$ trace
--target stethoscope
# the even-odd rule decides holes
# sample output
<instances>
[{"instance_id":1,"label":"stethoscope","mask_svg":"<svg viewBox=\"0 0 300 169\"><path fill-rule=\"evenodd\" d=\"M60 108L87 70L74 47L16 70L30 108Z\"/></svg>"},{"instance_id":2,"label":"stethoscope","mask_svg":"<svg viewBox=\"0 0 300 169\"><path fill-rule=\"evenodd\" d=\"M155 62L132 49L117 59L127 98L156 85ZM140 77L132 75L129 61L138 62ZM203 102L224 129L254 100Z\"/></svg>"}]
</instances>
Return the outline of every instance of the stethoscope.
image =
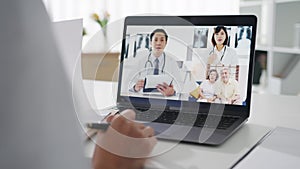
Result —
<instances>
[{"instance_id":1,"label":"stethoscope","mask_svg":"<svg viewBox=\"0 0 300 169\"><path fill-rule=\"evenodd\" d=\"M148 58L146 62L145 63L144 68L146 69L147 68L147 64L149 64L152 69L154 67L152 62L150 61L151 51L148 56ZM165 66L166 56L164 51L163 54L163 64L161 72L163 73Z\"/></svg>"},{"instance_id":2,"label":"stethoscope","mask_svg":"<svg viewBox=\"0 0 300 169\"><path fill-rule=\"evenodd\" d=\"M225 44L224 49L224 50L222 55L220 59L220 63L221 62L225 54L227 47ZM211 55L213 52L214 54L214 48L216 47L213 47L212 51L208 54Z\"/></svg>"}]
</instances>

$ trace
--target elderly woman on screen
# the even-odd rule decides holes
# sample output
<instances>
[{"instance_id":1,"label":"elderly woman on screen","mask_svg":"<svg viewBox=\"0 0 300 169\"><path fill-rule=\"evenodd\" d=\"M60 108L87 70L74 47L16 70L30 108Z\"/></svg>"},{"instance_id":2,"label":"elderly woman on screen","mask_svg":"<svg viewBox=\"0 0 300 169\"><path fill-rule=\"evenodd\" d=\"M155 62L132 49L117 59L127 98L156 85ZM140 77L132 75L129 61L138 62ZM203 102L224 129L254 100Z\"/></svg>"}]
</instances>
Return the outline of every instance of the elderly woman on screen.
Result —
<instances>
[{"instance_id":1,"label":"elderly woman on screen","mask_svg":"<svg viewBox=\"0 0 300 169\"><path fill-rule=\"evenodd\" d=\"M212 102L216 99L215 90L214 85L215 87L215 83L218 78L218 74L216 70L215 69L211 69L208 73L208 79L202 82L200 86L199 87L199 97L200 101L203 101Z\"/></svg>"}]
</instances>

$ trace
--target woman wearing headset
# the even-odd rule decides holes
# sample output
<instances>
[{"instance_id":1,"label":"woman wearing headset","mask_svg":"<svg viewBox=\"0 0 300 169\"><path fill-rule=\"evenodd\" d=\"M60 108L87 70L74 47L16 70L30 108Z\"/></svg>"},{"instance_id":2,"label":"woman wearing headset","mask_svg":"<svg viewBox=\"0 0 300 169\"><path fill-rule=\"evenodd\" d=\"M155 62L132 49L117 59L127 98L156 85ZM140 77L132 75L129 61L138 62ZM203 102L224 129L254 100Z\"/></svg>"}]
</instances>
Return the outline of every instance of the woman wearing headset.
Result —
<instances>
[{"instance_id":1,"label":"woman wearing headset","mask_svg":"<svg viewBox=\"0 0 300 169\"><path fill-rule=\"evenodd\" d=\"M164 51L165 48L167 43L168 37L168 36L165 30L161 29L155 29L150 35L150 41L152 49L151 49L149 54L147 58L143 57L139 57L141 58L141 60L137 60L138 71L145 69L148 70L148 74L156 75L165 74L165 73L177 78L173 80L179 80L179 69L176 62L172 57L168 57ZM176 93L173 85L172 82L169 84L165 83L161 84L157 84L156 89L165 96L172 96ZM134 84L133 89L134 92L139 92L143 89L145 82L144 77L139 77L139 80ZM150 74L149 72L150 69Z\"/></svg>"},{"instance_id":2,"label":"woman wearing headset","mask_svg":"<svg viewBox=\"0 0 300 169\"><path fill-rule=\"evenodd\" d=\"M214 32L211 41L213 45L213 49L210 52L208 58L207 64L218 65L237 65L238 63L238 58L237 54L235 50L227 46L228 42L228 34L225 27L223 26L216 26L218 27L214 28Z\"/></svg>"}]
</instances>

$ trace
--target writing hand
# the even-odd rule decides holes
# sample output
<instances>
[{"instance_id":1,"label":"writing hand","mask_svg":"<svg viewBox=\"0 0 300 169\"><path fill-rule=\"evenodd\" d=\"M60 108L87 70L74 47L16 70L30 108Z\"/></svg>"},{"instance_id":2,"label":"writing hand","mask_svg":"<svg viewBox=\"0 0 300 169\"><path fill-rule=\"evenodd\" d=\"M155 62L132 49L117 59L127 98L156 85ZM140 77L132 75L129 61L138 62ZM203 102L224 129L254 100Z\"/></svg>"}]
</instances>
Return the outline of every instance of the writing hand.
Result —
<instances>
[{"instance_id":1,"label":"writing hand","mask_svg":"<svg viewBox=\"0 0 300 169\"><path fill-rule=\"evenodd\" d=\"M147 157L148 157L155 145L157 141L154 135L154 131L151 127L147 127L140 123L134 122L135 116L135 112L131 110L126 110L120 114L116 115L112 115L107 118L107 122L111 123L110 127L109 127L105 133L98 132L97 139L97 144L95 148L93 158L92 160L94 169L138 169L143 168Z\"/></svg>"}]
</instances>

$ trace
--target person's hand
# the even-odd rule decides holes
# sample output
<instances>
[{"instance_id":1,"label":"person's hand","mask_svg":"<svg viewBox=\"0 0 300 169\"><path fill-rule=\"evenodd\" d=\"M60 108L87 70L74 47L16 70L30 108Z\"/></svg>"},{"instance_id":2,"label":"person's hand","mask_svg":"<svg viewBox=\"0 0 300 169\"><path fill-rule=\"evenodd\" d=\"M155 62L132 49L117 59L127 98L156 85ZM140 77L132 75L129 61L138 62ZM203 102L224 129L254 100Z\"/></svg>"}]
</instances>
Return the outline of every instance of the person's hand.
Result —
<instances>
[{"instance_id":1,"label":"person's hand","mask_svg":"<svg viewBox=\"0 0 300 169\"><path fill-rule=\"evenodd\" d=\"M98 132L97 138L97 144L95 148L93 158L92 160L94 169L141 169L144 165L147 157L149 156L157 141L154 135L154 131L151 127L147 127L140 123L134 122L135 116L135 112L131 110L126 110L119 115L109 116L106 121L112 123L105 133Z\"/></svg>"},{"instance_id":2,"label":"person's hand","mask_svg":"<svg viewBox=\"0 0 300 169\"><path fill-rule=\"evenodd\" d=\"M157 90L163 94L165 96L173 96L175 92L174 87L173 89L173 85L169 85L166 83L162 83L164 84L159 84L156 86Z\"/></svg>"},{"instance_id":3,"label":"person's hand","mask_svg":"<svg viewBox=\"0 0 300 169\"><path fill-rule=\"evenodd\" d=\"M144 86L144 82L146 81L143 80L138 80L134 87L134 90L137 92L141 90Z\"/></svg>"},{"instance_id":4,"label":"person's hand","mask_svg":"<svg viewBox=\"0 0 300 169\"><path fill-rule=\"evenodd\" d=\"M239 104L240 102L240 95L236 94L232 99L232 103L230 104Z\"/></svg>"},{"instance_id":5,"label":"person's hand","mask_svg":"<svg viewBox=\"0 0 300 169\"><path fill-rule=\"evenodd\" d=\"M216 54L212 54L208 57L208 61L207 64L213 64L216 59L217 59L217 55Z\"/></svg>"},{"instance_id":6,"label":"person's hand","mask_svg":"<svg viewBox=\"0 0 300 169\"><path fill-rule=\"evenodd\" d=\"M215 101L214 100L213 98L209 98L208 97L207 102L211 103Z\"/></svg>"},{"instance_id":7,"label":"person's hand","mask_svg":"<svg viewBox=\"0 0 300 169\"><path fill-rule=\"evenodd\" d=\"M228 104L232 104L233 102L233 100L229 98L226 99L226 100Z\"/></svg>"}]
</instances>

